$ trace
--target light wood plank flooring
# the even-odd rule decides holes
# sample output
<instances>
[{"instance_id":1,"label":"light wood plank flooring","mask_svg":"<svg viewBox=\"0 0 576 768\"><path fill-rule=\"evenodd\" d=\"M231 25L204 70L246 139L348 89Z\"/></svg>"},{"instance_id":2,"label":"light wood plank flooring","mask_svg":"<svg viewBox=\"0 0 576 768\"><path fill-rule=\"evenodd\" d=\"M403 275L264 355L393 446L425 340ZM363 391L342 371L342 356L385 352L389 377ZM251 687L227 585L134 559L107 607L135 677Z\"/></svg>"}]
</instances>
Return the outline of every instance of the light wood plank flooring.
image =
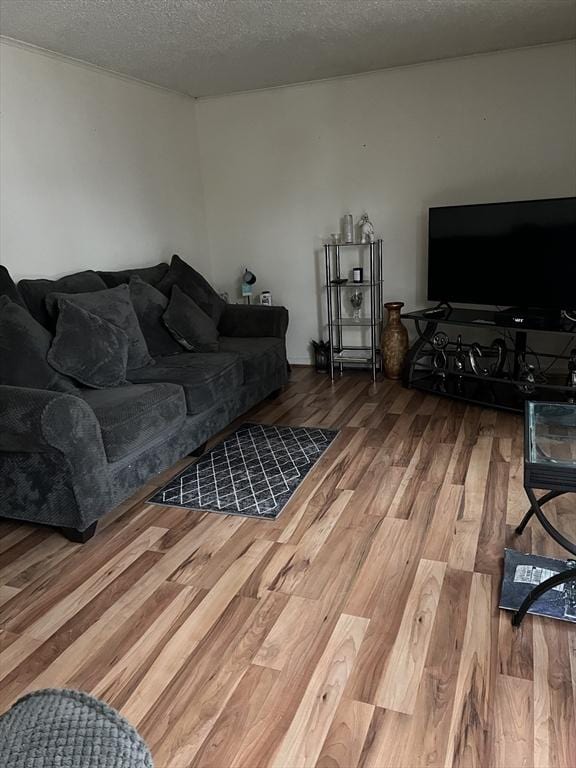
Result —
<instances>
[{"instance_id":1,"label":"light wood plank flooring","mask_svg":"<svg viewBox=\"0 0 576 768\"><path fill-rule=\"evenodd\" d=\"M519 540L512 531L527 506L522 487L522 422L520 417L424 395L385 381L374 385L361 373L347 375L335 383L309 369L298 367L281 399L260 405L247 418L268 423L339 427L340 435L297 492L278 521L269 522L149 505L143 499L187 462L178 465L108 517L94 539L82 546L71 544L52 531L0 522L0 712L25 692L45 686L66 686L93 692L121 710L140 729L153 751L157 768L300 768L531 767L576 767L576 626L529 616L520 630L512 630L510 616L497 608L504 545L552 555L563 554L535 522ZM565 530L576 536L575 499L566 495L548 507Z\"/></svg>"}]
</instances>

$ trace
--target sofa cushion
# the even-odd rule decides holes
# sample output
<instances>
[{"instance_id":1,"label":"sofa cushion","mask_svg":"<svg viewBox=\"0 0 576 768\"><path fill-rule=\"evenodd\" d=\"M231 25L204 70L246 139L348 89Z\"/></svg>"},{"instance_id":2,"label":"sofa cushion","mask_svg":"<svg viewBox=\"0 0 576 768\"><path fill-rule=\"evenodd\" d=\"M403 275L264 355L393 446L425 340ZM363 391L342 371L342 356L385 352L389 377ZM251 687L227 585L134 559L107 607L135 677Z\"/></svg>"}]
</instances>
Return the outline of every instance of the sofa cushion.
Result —
<instances>
[{"instance_id":1,"label":"sofa cushion","mask_svg":"<svg viewBox=\"0 0 576 768\"><path fill-rule=\"evenodd\" d=\"M11 301L24 307L26 306L21 296L19 291L7 269L5 266L0 265L0 296L7 296Z\"/></svg>"},{"instance_id":2,"label":"sofa cushion","mask_svg":"<svg viewBox=\"0 0 576 768\"><path fill-rule=\"evenodd\" d=\"M168 307L162 317L164 324L175 340L186 350L196 352L218 352L218 332L217 327L212 318L191 298L175 284L172 288L171 298Z\"/></svg>"},{"instance_id":3,"label":"sofa cushion","mask_svg":"<svg viewBox=\"0 0 576 768\"><path fill-rule=\"evenodd\" d=\"M57 371L88 387L99 388L115 387L126 383L126 371L129 343L126 332L66 299L61 299L55 337L47 357L49 363Z\"/></svg>"},{"instance_id":4,"label":"sofa cushion","mask_svg":"<svg viewBox=\"0 0 576 768\"><path fill-rule=\"evenodd\" d=\"M170 296L172 288L175 284L196 302L213 320L217 326L226 305L224 301L206 280L195 270L175 254L172 258L169 270L156 287L166 295Z\"/></svg>"},{"instance_id":5,"label":"sofa cushion","mask_svg":"<svg viewBox=\"0 0 576 768\"><path fill-rule=\"evenodd\" d=\"M128 379L133 383L160 381L181 385L184 390L188 415L197 414L233 396L236 389L240 388L243 383L242 364L238 355L220 353L184 353L176 356L155 358L155 366L128 372Z\"/></svg>"},{"instance_id":6,"label":"sofa cushion","mask_svg":"<svg viewBox=\"0 0 576 768\"><path fill-rule=\"evenodd\" d=\"M81 395L93 410L100 425L104 447L108 460L112 462L124 459L131 454L140 452L152 444L162 442L180 428L186 415L185 399L181 387L166 383L129 385L108 389L82 391Z\"/></svg>"},{"instance_id":7,"label":"sofa cushion","mask_svg":"<svg viewBox=\"0 0 576 768\"><path fill-rule=\"evenodd\" d=\"M163 323L162 317L169 303L167 298L160 291L137 276L132 276L129 285L131 299L143 334L150 354L156 356L178 354L183 353L183 348L173 337Z\"/></svg>"},{"instance_id":8,"label":"sofa cushion","mask_svg":"<svg viewBox=\"0 0 576 768\"><path fill-rule=\"evenodd\" d=\"M157 285L167 272L170 266L167 263L163 262L151 267L128 269L117 271L98 271L97 273L103 280L108 287L114 287L121 284L128 283L133 276L138 277L145 282L154 286Z\"/></svg>"},{"instance_id":9,"label":"sofa cushion","mask_svg":"<svg viewBox=\"0 0 576 768\"><path fill-rule=\"evenodd\" d=\"M286 365L286 360L283 340L271 337L252 338L228 337L220 337L219 346L221 352L237 354L241 359L243 365L244 383L248 384L268 377L280 368Z\"/></svg>"},{"instance_id":10,"label":"sofa cushion","mask_svg":"<svg viewBox=\"0 0 576 768\"><path fill-rule=\"evenodd\" d=\"M138 368L154 363L151 358L131 300L129 286L124 284L113 288L87 293L73 294L51 293L46 298L46 304L49 314L54 314L60 300L65 299L109 322L124 331L128 337L129 345L127 369Z\"/></svg>"},{"instance_id":11,"label":"sofa cushion","mask_svg":"<svg viewBox=\"0 0 576 768\"><path fill-rule=\"evenodd\" d=\"M51 318L46 308L45 301L47 295L54 292L75 294L101 290L106 288L104 281L92 269L66 276L57 280L39 279L25 279L19 281L18 288L27 306L34 317L45 327L53 328L55 324L55 318Z\"/></svg>"},{"instance_id":12,"label":"sofa cushion","mask_svg":"<svg viewBox=\"0 0 576 768\"><path fill-rule=\"evenodd\" d=\"M47 356L52 340L52 334L33 318L28 310L12 301L6 296L0 296L0 384L12 386L76 393L77 389L73 382L53 369L47 361Z\"/></svg>"}]
</instances>

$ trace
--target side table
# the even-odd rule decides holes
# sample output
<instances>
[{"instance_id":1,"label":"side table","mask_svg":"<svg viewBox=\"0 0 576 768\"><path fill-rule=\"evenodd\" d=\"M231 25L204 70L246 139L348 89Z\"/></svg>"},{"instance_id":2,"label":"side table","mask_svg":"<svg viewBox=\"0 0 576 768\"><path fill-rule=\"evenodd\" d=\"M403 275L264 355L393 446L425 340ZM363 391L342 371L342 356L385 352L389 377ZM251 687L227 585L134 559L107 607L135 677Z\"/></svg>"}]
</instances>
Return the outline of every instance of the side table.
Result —
<instances>
[{"instance_id":1,"label":"side table","mask_svg":"<svg viewBox=\"0 0 576 768\"><path fill-rule=\"evenodd\" d=\"M521 534L534 514L549 535L559 544L576 557L576 543L567 538L550 522L543 508L547 502L565 493L576 493L576 404L564 403L536 402L529 401L526 405L525 416L524 477L524 487L530 503L530 508L517 528L516 533ZM513 625L518 626L533 603L544 593L556 586L576 582L576 566L560 572L545 580L530 592L512 618ZM534 489L547 490L545 494L537 499ZM576 515L576 501L573 509Z\"/></svg>"}]
</instances>

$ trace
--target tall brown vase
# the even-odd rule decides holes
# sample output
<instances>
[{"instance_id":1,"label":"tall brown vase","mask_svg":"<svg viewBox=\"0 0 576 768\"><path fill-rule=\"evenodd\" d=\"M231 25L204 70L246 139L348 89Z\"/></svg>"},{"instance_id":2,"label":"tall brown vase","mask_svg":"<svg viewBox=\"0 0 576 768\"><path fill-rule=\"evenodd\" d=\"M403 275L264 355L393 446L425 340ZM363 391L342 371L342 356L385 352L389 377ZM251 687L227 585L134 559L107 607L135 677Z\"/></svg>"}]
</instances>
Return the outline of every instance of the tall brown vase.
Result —
<instances>
[{"instance_id":1,"label":"tall brown vase","mask_svg":"<svg viewBox=\"0 0 576 768\"><path fill-rule=\"evenodd\" d=\"M384 370L386 376L391 379L400 379L409 344L407 331L401 320L401 310L404 305L404 302L389 302L384 305L388 312L388 320L382 332L381 341L381 349L383 358Z\"/></svg>"}]
</instances>

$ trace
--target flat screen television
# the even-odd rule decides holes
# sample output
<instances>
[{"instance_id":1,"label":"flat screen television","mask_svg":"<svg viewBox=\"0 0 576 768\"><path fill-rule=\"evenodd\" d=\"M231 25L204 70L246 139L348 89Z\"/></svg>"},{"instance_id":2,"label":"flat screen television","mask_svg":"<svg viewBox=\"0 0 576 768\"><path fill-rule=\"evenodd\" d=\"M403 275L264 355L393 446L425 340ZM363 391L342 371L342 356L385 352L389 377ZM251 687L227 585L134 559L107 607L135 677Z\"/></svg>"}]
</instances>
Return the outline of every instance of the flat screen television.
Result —
<instances>
[{"instance_id":1,"label":"flat screen television","mask_svg":"<svg viewBox=\"0 0 576 768\"><path fill-rule=\"evenodd\" d=\"M429 208L428 300L440 302L491 305L511 307L573 310L576 306L576 197L486 204Z\"/></svg>"}]
</instances>

